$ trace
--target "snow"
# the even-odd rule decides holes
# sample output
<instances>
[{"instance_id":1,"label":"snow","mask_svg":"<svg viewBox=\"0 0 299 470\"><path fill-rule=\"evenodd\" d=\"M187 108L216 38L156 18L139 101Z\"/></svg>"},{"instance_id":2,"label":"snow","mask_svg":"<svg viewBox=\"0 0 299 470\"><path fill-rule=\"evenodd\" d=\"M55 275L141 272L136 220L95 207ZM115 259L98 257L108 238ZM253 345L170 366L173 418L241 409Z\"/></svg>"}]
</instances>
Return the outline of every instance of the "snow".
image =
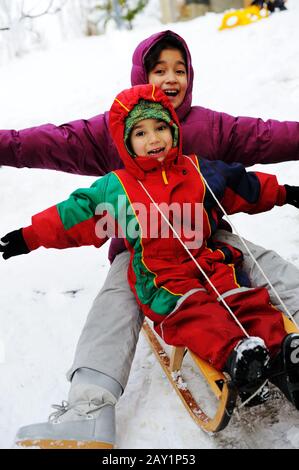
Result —
<instances>
[{"instance_id":1,"label":"snow","mask_svg":"<svg viewBox=\"0 0 299 470\"><path fill-rule=\"evenodd\" d=\"M239 342L235 349L237 351L237 355L238 359L241 359L242 355L243 355L244 351L251 350L257 347L265 348L266 347L264 342L262 338L252 336L251 337L246 339Z\"/></svg>"},{"instance_id":2,"label":"snow","mask_svg":"<svg viewBox=\"0 0 299 470\"><path fill-rule=\"evenodd\" d=\"M157 0L152 0L145 16L139 19L133 32L110 29L105 36L78 39L56 45L47 50L37 51L12 61L1 68L0 107L0 128L25 128L46 122L59 123L93 116L109 108L116 93L129 85L131 55L137 43L154 32L164 29L173 29L185 38L191 50L195 72L193 103L237 115L246 115L299 121L299 1L288 0L288 10L252 25L219 32L222 15L211 14L186 22L161 25L157 18ZM77 341L90 306L108 272L107 247L97 250L90 247L73 250L58 251L41 249L31 254L0 262L1 294L0 366L1 376L0 401L0 448L12 447L15 433L21 425L45 421L50 412L50 405L66 399L69 387L64 375L72 362ZM256 409L243 409L236 413L226 430L215 436L208 435L196 427L171 387L141 334L128 386L117 407L117 444L118 448L169 448L178 449L199 448L299 448L299 415L275 390L271 402ZM31 215L63 199L75 188L89 185L94 179L55 172L23 169L4 168L0 169L1 234L29 224ZM275 250L299 267L298 209L285 206L257 216L236 215L233 220L244 237ZM298 185L299 162L256 168L277 174L279 182ZM198 389L204 402L210 402L207 394Z\"/></svg>"}]
</instances>

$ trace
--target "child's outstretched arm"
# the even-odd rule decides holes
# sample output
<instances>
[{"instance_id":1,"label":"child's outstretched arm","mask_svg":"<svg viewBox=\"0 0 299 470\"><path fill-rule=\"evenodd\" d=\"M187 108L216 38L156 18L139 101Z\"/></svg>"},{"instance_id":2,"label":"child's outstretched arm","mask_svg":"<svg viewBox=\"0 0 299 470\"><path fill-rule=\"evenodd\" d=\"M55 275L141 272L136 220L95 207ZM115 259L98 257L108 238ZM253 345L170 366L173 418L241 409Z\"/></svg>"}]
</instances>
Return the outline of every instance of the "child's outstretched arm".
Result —
<instances>
[{"instance_id":1,"label":"child's outstretched arm","mask_svg":"<svg viewBox=\"0 0 299 470\"><path fill-rule=\"evenodd\" d=\"M77 174L88 175L98 177L122 166L120 159L112 143L108 128L108 112L86 120L77 120L58 126L51 124L46 124L35 127L19 130L0 130L0 165L5 165L20 168L24 167L57 170Z\"/></svg>"},{"instance_id":2,"label":"child's outstretched arm","mask_svg":"<svg viewBox=\"0 0 299 470\"><path fill-rule=\"evenodd\" d=\"M9 233L1 238L0 250L4 259L19 255L28 253L40 247L61 249L66 248L90 245L100 247L108 239L107 235L96 233L96 224L103 214L96 215L96 211L98 204L105 202L105 196L109 175L98 180L89 188L83 189L79 189L72 193L68 199L32 217L32 225Z\"/></svg>"},{"instance_id":3,"label":"child's outstretched arm","mask_svg":"<svg viewBox=\"0 0 299 470\"><path fill-rule=\"evenodd\" d=\"M275 205L280 206L286 204L290 204L299 207L299 187L284 185L280 185L277 180L276 176L259 172L248 172L244 171L239 172L239 180L236 182L235 175L230 179L229 184L224 194L223 203L229 214L240 212L245 212L251 214L261 213L272 209Z\"/></svg>"},{"instance_id":4,"label":"child's outstretched arm","mask_svg":"<svg viewBox=\"0 0 299 470\"><path fill-rule=\"evenodd\" d=\"M268 211L276 205L281 206L285 204L291 204L299 208L299 187L279 184L275 175L258 172L247 172L243 165L237 163L229 165L220 161L209 162L209 169L215 172L215 179L219 179L219 174L225 183L225 189L220 201L228 214L233 214L239 212L244 212L252 214Z\"/></svg>"}]
</instances>

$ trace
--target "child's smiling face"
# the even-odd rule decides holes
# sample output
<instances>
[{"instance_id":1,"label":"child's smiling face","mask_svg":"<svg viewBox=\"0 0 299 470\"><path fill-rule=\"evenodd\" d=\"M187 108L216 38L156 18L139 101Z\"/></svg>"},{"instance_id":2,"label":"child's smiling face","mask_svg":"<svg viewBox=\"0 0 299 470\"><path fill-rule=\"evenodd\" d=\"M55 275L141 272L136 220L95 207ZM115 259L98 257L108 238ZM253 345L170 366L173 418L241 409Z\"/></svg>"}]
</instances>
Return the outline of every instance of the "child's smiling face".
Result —
<instances>
[{"instance_id":1,"label":"child's smiling face","mask_svg":"<svg viewBox=\"0 0 299 470\"><path fill-rule=\"evenodd\" d=\"M140 156L146 156L157 159L158 161L162 162L172 147L173 139L171 130L168 124L163 121L154 119L145 119L140 121L134 126L130 136L130 143L135 155Z\"/></svg>"},{"instance_id":2,"label":"child's smiling face","mask_svg":"<svg viewBox=\"0 0 299 470\"><path fill-rule=\"evenodd\" d=\"M175 110L181 105L185 97L188 84L186 64L185 63L181 53L178 49L163 49L157 62L153 69L149 72L148 77L149 83L153 84L161 88L163 92L167 95Z\"/></svg>"}]
</instances>

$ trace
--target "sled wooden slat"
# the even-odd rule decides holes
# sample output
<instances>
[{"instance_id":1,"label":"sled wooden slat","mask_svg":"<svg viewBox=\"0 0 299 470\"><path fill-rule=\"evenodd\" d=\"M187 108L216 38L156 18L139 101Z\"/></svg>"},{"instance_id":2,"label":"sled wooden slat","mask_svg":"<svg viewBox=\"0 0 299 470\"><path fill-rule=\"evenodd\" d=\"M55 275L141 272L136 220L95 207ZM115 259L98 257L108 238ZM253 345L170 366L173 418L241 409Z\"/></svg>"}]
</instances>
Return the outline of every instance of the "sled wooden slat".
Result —
<instances>
[{"instance_id":1,"label":"sled wooden slat","mask_svg":"<svg viewBox=\"0 0 299 470\"><path fill-rule=\"evenodd\" d=\"M173 347L172 349L172 353L170 357L170 371L173 372L179 370L180 370L183 360L185 352L186 349L183 347Z\"/></svg>"}]
</instances>

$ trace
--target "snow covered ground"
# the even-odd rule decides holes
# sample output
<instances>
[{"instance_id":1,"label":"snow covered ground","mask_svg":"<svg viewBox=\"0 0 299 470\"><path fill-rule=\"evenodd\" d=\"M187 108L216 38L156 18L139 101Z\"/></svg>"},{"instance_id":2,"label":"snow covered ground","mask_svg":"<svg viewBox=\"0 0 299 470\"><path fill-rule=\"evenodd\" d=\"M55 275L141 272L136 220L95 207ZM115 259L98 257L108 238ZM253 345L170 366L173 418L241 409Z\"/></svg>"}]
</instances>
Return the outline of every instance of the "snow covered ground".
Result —
<instances>
[{"instance_id":1,"label":"snow covered ground","mask_svg":"<svg viewBox=\"0 0 299 470\"><path fill-rule=\"evenodd\" d=\"M237 115L246 115L299 121L299 0L288 0L288 11L276 14L254 25L218 32L222 15L210 14L189 22L161 25L153 13L157 0L153 0L147 14L133 32L117 32L110 30L106 36L86 38L61 44L43 52L36 52L11 62L0 69L0 128L25 128L46 122L61 123L98 114L109 108L116 93L129 85L131 55L138 42L154 32L168 28L177 32L185 38L191 49L195 74L193 103ZM10 448L18 426L46 420L51 405L67 398L68 384L63 376L71 364L78 338L90 306L108 271L107 246L99 250L88 248L59 251L41 249L31 254L0 262L1 295L0 306L0 372L1 376L0 399L0 448ZM119 448L199 448L299 448L299 415L276 393L270 403L260 409L242 410L234 417L227 430L217 436L209 436L197 428L172 390L141 335L128 387L117 407L117 444ZM63 199L75 188L89 185L94 179L47 171L1 168L0 173L1 234L29 224L31 215ZM299 211L291 207L282 207L258 216L235 215L235 222L243 235L256 242L276 250L299 267ZM299 184L299 161L270 166L262 170L277 173L280 183Z\"/></svg>"}]
</instances>

